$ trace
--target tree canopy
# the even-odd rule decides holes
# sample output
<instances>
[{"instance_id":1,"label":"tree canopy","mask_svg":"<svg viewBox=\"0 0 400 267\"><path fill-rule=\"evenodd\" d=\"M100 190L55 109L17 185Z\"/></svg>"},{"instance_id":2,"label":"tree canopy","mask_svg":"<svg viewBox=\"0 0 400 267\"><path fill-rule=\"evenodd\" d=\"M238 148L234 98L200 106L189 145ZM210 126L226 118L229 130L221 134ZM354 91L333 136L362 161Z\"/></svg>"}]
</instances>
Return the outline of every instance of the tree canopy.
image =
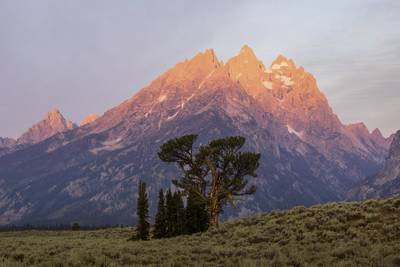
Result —
<instances>
[{"instance_id":1,"label":"tree canopy","mask_svg":"<svg viewBox=\"0 0 400 267\"><path fill-rule=\"evenodd\" d=\"M176 163L181 171L181 177L173 182L175 185L183 189L186 194L192 193L195 196L196 202L205 204L208 206L210 214L210 226L218 226L218 216L222 211L224 206L229 202L233 205L236 197L255 193L256 188L253 184L249 186L246 177L256 177L256 171L259 165L260 153L241 151L245 143L245 138L240 136L232 136L214 140L195 149L194 144L198 137L196 134L190 134L170 140L161 146L158 154L160 159L166 162Z\"/></svg>"}]
</instances>

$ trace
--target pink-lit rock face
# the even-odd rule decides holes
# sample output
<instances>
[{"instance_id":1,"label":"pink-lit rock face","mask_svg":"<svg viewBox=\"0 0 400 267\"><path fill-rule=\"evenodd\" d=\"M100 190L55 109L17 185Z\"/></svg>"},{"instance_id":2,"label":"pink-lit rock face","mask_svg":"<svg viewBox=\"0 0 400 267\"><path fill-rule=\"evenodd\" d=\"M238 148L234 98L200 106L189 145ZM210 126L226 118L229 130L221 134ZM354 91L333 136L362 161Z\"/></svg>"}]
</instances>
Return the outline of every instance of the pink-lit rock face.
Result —
<instances>
[{"instance_id":1,"label":"pink-lit rock face","mask_svg":"<svg viewBox=\"0 0 400 267\"><path fill-rule=\"evenodd\" d=\"M92 114L88 115L85 119L83 119L79 125L79 126L83 126L87 124L89 124L93 122L98 118L97 114Z\"/></svg>"},{"instance_id":2,"label":"pink-lit rock face","mask_svg":"<svg viewBox=\"0 0 400 267\"><path fill-rule=\"evenodd\" d=\"M173 120L178 121L187 116L204 112L215 107L210 104L219 101L219 108L224 108L228 114L242 117L252 112L251 118L259 125L269 125L268 130L276 133L280 132L282 125L287 133L307 144L312 146L325 157L339 166L355 181L364 176L363 171L352 162L345 159L350 155L371 160L380 165L387 153L389 142L377 130L372 133L365 127L359 126L344 125L333 111L324 95L319 89L315 78L302 67L295 64L293 60L280 55L266 68L263 62L257 58L253 50L245 44L241 49L238 54L228 60L226 64L218 60L214 52L210 49L178 64L162 75L128 101L109 112L100 120L95 123L97 131L103 131L116 125L121 121L121 117L126 117L125 124L130 125L125 127L125 131L137 125L145 118L146 129L156 131L164 124ZM273 124L262 118L259 112L266 112L278 120L280 126ZM209 102L198 101L211 94L221 95L219 99L214 98Z\"/></svg>"},{"instance_id":3,"label":"pink-lit rock face","mask_svg":"<svg viewBox=\"0 0 400 267\"><path fill-rule=\"evenodd\" d=\"M208 88L215 88L221 86L212 80L217 74L224 71L228 74L221 83L230 84L227 78L240 86L257 104L259 108L274 115L287 127L289 133L294 134L303 141L314 146L329 159L337 162L343 166L347 164L342 160L348 152L356 153L363 157L372 158L377 161L381 161L387 152L389 142L380 133L378 129L371 134L366 127L344 125L332 110L325 96L319 89L315 78L302 67L297 67L293 60L280 55L266 68L263 62L258 59L251 48L246 45L224 65L222 63L215 67L224 70L207 69L211 73L205 77L207 71L203 71L204 80L200 83ZM352 175L356 177L362 175L355 169ZM196 92L196 88L194 87L185 91ZM196 65L192 59L190 66ZM353 169L350 165L345 168Z\"/></svg>"},{"instance_id":4,"label":"pink-lit rock face","mask_svg":"<svg viewBox=\"0 0 400 267\"><path fill-rule=\"evenodd\" d=\"M239 53L227 62L226 67L229 73L230 78L234 81L238 81L250 95L256 95L259 89L263 89L263 78L265 75L265 68L263 64L256 56L252 49L246 45L241 48Z\"/></svg>"},{"instance_id":5,"label":"pink-lit rock face","mask_svg":"<svg viewBox=\"0 0 400 267\"><path fill-rule=\"evenodd\" d=\"M138 179L143 179L149 185L149 196L155 196L161 187L168 187L172 178L177 178L177 173L161 163L156 154L161 144L172 138L186 134L199 133L199 145L219 137L230 135L241 135L247 138L247 147L262 154L258 175L254 182L258 189L251 201L240 204L239 209L228 214L233 215L241 209L248 211L262 211L343 199L354 184L378 170L387 154L389 139L385 139L377 129L370 133L364 124L344 125L332 110L326 98L319 89L315 78L292 60L280 55L269 65L265 65L248 46L244 46L239 53L224 63L217 58L213 50L209 49L172 67L130 98L90 123L69 131L73 127L56 111L49 113L44 120L32 127L18 142L39 142L34 146L24 146L19 151L0 158L0 182L13 188L14 181L20 181L21 186L30 183L30 187L17 188L21 193L17 199L5 188L2 197L7 200L0 209L0 215L7 223L32 219L39 213L61 221L70 215L91 222L95 220L94 214L106 222L121 223L131 223L132 219L127 207L134 205L134 195ZM24 213L5 218L6 211L18 209ZM64 213L60 213L60 208L55 204L58 200L63 203L67 202ZM53 201L49 202L37 190L49 197ZM51 136L45 143L39 141Z\"/></svg>"},{"instance_id":6,"label":"pink-lit rock face","mask_svg":"<svg viewBox=\"0 0 400 267\"><path fill-rule=\"evenodd\" d=\"M37 143L46 139L58 133L68 130L76 128L76 125L70 121L67 121L60 112L59 110L55 109L46 113L43 119L34 125L27 131L20 136L17 140L17 144L32 144Z\"/></svg>"},{"instance_id":7,"label":"pink-lit rock face","mask_svg":"<svg viewBox=\"0 0 400 267\"><path fill-rule=\"evenodd\" d=\"M252 118L258 125L268 126L268 130L277 133L283 130L295 139L312 146L325 157L336 164L356 180L363 176L363 171L345 158L350 154L365 159L369 159L380 164L387 153L389 142L376 130L371 134L364 124L344 125L333 111L324 95L319 89L315 78L302 67L296 65L292 59L280 55L267 67L257 57L252 49L245 44L237 54L225 63L219 60L211 48L191 58L179 63L157 78L127 101L105 113L102 117L94 121L85 129L79 129L77 134L82 137L94 133L99 133L113 129L108 138L121 137L126 143L133 131L137 138L159 130L163 125L212 110L217 107L232 116ZM274 124L262 117L264 112L272 115L280 123Z\"/></svg>"}]
</instances>

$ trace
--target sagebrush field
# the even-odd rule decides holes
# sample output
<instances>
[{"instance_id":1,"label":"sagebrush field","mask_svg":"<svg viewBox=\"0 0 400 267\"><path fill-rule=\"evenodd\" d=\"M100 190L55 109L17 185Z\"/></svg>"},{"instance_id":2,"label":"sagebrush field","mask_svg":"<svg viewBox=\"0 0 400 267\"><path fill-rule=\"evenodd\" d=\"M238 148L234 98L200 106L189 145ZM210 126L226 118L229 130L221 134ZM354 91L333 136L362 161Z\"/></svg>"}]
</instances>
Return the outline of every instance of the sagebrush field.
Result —
<instances>
[{"instance_id":1,"label":"sagebrush field","mask_svg":"<svg viewBox=\"0 0 400 267\"><path fill-rule=\"evenodd\" d=\"M91 231L25 231L0 233L0 266L140 266L144 265L157 266L361 266L400 266L400 198L390 198L383 200L370 200L358 203L339 203L319 205L308 208L299 207L286 211L277 211L248 218L226 222L217 229L212 229L204 233L190 236L181 236L167 239L144 241L128 241L134 231L129 228L119 228Z\"/></svg>"}]
</instances>

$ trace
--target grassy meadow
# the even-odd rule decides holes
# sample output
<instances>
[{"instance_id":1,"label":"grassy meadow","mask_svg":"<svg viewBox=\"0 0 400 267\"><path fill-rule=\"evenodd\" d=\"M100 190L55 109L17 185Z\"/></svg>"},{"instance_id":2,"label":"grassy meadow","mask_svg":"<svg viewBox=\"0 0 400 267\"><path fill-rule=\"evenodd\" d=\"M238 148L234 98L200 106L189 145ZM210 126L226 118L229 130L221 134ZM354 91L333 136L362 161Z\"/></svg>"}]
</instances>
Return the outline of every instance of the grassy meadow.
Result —
<instances>
[{"instance_id":1,"label":"grassy meadow","mask_svg":"<svg viewBox=\"0 0 400 267\"><path fill-rule=\"evenodd\" d=\"M262 214L244 219L233 220L222 224L219 229L211 229L204 233L158 240L142 241L126 241L133 235L133 230L128 228L116 228L92 231L24 231L0 233L0 266L178 266L352 266L400 266L400 197L381 200L369 200L357 203L337 203L318 205L309 208L297 207L287 211L275 211L268 214Z\"/></svg>"}]
</instances>

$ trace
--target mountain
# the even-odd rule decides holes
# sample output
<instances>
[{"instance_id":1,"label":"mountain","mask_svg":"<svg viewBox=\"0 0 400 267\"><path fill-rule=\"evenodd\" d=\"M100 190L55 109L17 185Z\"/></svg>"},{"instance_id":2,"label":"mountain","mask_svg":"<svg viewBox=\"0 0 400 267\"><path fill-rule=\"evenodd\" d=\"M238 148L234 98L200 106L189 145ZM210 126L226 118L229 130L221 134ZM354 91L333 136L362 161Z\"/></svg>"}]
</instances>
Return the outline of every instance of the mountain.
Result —
<instances>
[{"instance_id":1,"label":"mountain","mask_svg":"<svg viewBox=\"0 0 400 267\"><path fill-rule=\"evenodd\" d=\"M76 128L76 125L70 121L67 121L60 112L59 110L55 109L46 113L43 119L39 122L35 124L28 130L20 136L17 140L17 144L32 144L40 142L52 136L57 133L63 132L68 130Z\"/></svg>"},{"instance_id":2,"label":"mountain","mask_svg":"<svg viewBox=\"0 0 400 267\"><path fill-rule=\"evenodd\" d=\"M0 136L0 148L8 148L14 146L16 144L16 140L15 140L11 138L1 138Z\"/></svg>"},{"instance_id":3,"label":"mountain","mask_svg":"<svg viewBox=\"0 0 400 267\"><path fill-rule=\"evenodd\" d=\"M0 137L0 156L5 154L9 152L16 144L16 140L15 140L11 138L4 138Z\"/></svg>"},{"instance_id":4,"label":"mountain","mask_svg":"<svg viewBox=\"0 0 400 267\"><path fill-rule=\"evenodd\" d=\"M77 127L74 123L65 119L58 109L53 109L45 114L44 118L39 122L35 124L28 130L21 135L17 140L10 138L0 138L0 157L2 156L27 147L31 145L42 141L58 133L73 129ZM93 120L93 117L89 118Z\"/></svg>"},{"instance_id":5,"label":"mountain","mask_svg":"<svg viewBox=\"0 0 400 267\"><path fill-rule=\"evenodd\" d=\"M159 146L171 138L190 133L199 133L199 145L212 139L230 135L241 135L247 138L247 148L262 154L258 175L252 182L259 188L256 194L239 203L237 209L228 209L224 216L243 216L253 212L283 209L298 205L306 205L343 199L351 186L366 176L374 173L380 168L387 153L386 140L376 132L342 124L330 107L326 98L320 91L313 76L284 56L278 56L268 68L257 58L250 47L244 46L239 53L225 63L220 62L211 48L174 66L130 98L89 124L67 131L60 132L45 140L0 158L0 224L21 223L53 223L78 221L83 224L131 223L135 220L134 211L138 179L142 179L148 184L151 213L155 211L157 191L161 188L171 187L170 181L177 176L177 169L160 161L157 156Z\"/></svg>"},{"instance_id":6,"label":"mountain","mask_svg":"<svg viewBox=\"0 0 400 267\"><path fill-rule=\"evenodd\" d=\"M361 199L372 198L385 197L400 194L400 131L396 131L398 132L393 136L387 159L385 161L384 167L375 175L371 176L364 180L353 189L349 194L351 199Z\"/></svg>"},{"instance_id":7,"label":"mountain","mask_svg":"<svg viewBox=\"0 0 400 267\"><path fill-rule=\"evenodd\" d=\"M98 117L96 114L91 114L89 115L85 118L83 119L79 125L79 126L83 126L87 124L89 124L95 121Z\"/></svg>"}]
</instances>

